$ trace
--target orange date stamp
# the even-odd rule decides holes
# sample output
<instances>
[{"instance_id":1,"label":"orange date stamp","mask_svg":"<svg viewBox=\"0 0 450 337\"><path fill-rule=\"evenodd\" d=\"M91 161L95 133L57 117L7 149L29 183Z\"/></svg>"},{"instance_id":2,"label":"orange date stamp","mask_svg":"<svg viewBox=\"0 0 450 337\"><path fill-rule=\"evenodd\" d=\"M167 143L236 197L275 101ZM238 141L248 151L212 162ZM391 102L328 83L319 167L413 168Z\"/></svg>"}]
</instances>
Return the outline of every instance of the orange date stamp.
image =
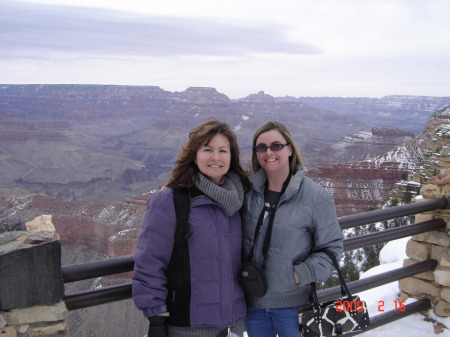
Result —
<instances>
[{"instance_id":1,"label":"orange date stamp","mask_svg":"<svg viewBox=\"0 0 450 337\"><path fill-rule=\"evenodd\" d=\"M348 311L352 312L359 311L364 311L364 302L362 301L337 301L336 304L336 311L339 312L343 311L348 312Z\"/></svg>"},{"instance_id":2,"label":"orange date stamp","mask_svg":"<svg viewBox=\"0 0 450 337\"><path fill-rule=\"evenodd\" d=\"M395 311L405 311L405 301L394 301L395 305ZM378 301L378 311L380 312L384 312L383 306L384 308L385 302L383 301Z\"/></svg>"}]
</instances>

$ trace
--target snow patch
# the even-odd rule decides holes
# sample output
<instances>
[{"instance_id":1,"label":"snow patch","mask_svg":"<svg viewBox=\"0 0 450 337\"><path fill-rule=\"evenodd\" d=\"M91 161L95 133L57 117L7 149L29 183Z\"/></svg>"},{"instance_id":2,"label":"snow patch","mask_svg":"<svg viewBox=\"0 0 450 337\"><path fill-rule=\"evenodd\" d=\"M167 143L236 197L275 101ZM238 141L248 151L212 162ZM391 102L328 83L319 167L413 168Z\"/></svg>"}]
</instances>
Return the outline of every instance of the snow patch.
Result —
<instances>
[{"instance_id":1,"label":"snow patch","mask_svg":"<svg viewBox=\"0 0 450 337\"><path fill-rule=\"evenodd\" d=\"M132 229L125 229L127 230L123 230L117 233L109 238L109 241L112 241L120 237L121 237L125 236L127 232L134 230Z\"/></svg>"}]
</instances>

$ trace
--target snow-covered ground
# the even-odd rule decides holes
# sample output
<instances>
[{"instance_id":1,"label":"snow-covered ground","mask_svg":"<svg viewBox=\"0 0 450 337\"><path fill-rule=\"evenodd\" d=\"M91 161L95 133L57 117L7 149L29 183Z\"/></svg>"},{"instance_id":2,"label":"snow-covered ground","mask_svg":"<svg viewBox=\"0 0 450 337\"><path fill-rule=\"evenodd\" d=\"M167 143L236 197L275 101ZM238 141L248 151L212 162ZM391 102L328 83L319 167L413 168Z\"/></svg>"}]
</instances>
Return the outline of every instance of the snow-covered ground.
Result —
<instances>
[{"instance_id":1,"label":"snow-covered ground","mask_svg":"<svg viewBox=\"0 0 450 337\"><path fill-rule=\"evenodd\" d=\"M424 320L426 317L420 314L414 314L375 329L366 332L360 335L366 337L377 337L381 336L386 337L423 337L427 336L446 337L450 337L450 318L445 318L436 316L431 309L428 314L428 321ZM379 301L384 301L384 306L379 308L387 312L395 309L396 301L398 307L398 297L400 293L397 281L359 293L358 293L363 300L367 303L370 316L373 317L381 313L378 308L382 303ZM369 270L361 275L361 279L402 267L403 261L406 257L406 244L409 239L409 237L389 242L383 248L380 253L380 265ZM435 328L436 322L443 323L447 328L441 333L435 336ZM414 299L408 299L404 304L409 304L415 301Z\"/></svg>"}]
</instances>

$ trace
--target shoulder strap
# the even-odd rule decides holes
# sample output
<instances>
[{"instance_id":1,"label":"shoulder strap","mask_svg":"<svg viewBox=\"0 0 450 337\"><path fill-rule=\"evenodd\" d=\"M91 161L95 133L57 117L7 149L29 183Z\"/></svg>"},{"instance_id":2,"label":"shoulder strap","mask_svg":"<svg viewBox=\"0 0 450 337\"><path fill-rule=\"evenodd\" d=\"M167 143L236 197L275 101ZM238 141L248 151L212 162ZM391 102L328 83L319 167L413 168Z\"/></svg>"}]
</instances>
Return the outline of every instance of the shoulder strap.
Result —
<instances>
[{"instance_id":1,"label":"shoulder strap","mask_svg":"<svg viewBox=\"0 0 450 337\"><path fill-rule=\"evenodd\" d=\"M190 209L190 195L187 188L177 189L173 188L173 198L176 216L176 226L174 240L175 240L170 261L165 271L167 279L167 283L166 287L168 292L166 299L167 310L171 313L168 319L168 324L178 326L190 326L190 311L185 309L189 304L191 300L191 271L190 266L189 243L187 239L190 235L189 217Z\"/></svg>"},{"instance_id":2,"label":"shoulder strap","mask_svg":"<svg viewBox=\"0 0 450 337\"><path fill-rule=\"evenodd\" d=\"M264 240L263 247L263 255L264 259L262 265L265 266L268 257L267 253L269 248L271 238L274 219L277 208L282 195L286 190L289 182L291 178L290 173L284 182L282 189L280 193L273 209L269 217L269 222L268 226ZM248 261L250 261L253 259L254 249L258 235L259 235L260 229L264 220L264 215L266 211L266 206L264 205L256 226L254 237L254 241L253 245L249 254ZM267 181L264 190L268 189L268 183Z\"/></svg>"},{"instance_id":3,"label":"shoulder strap","mask_svg":"<svg viewBox=\"0 0 450 337\"><path fill-rule=\"evenodd\" d=\"M189 192L187 188L183 188L179 189L174 187L173 191L173 195L176 217L177 222L175 234L175 247L181 244L193 234L190 231L190 226L188 221L190 212L190 197Z\"/></svg>"}]
</instances>

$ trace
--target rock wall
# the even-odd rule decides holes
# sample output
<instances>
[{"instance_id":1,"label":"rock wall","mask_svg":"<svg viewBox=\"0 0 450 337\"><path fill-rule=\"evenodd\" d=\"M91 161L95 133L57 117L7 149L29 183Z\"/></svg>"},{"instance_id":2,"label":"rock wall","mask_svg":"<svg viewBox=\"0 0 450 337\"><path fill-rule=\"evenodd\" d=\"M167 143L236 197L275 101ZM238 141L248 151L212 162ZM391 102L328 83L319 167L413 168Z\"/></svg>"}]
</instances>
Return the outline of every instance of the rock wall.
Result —
<instances>
[{"instance_id":1,"label":"rock wall","mask_svg":"<svg viewBox=\"0 0 450 337\"><path fill-rule=\"evenodd\" d=\"M403 279L399 281L399 287L402 292L401 301L409 297L418 298L427 297L431 299L434 306L434 311L437 315L450 317L450 211L450 207L445 210L440 210L423 214L416 215L416 222L420 222L438 218L443 218L447 225L443 230L429 232L413 236L408 242L406 251L408 258L404 262L404 266L429 259L434 259L438 261L438 265L434 271L425 272L410 278ZM439 197L443 195L450 199L450 183L442 187L434 184L424 185L421 191L421 195L426 199L431 199ZM448 173L450 176L450 168Z\"/></svg>"},{"instance_id":2,"label":"rock wall","mask_svg":"<svg viewBox=\"0 0 450 337\"><path fill-rule=\"evenodd\" d=\"M0 336L5 337L33 337L37 336L56 337L70 337L67 321L68 310L62 301L53 305L43 306L36 306L28 308L18 309L12 310L8 312L4 312L0 311Z\"/></svg>"},{"instance_id":3,"label":"rock wall","mask_svg":"<svg viewBox=\"0 0 450 337\"><path fill-rule=\"evenodd\" d=\"M350 215L363 212L381 207L392 191L395 185L406 171L402 170L399 163L391 162L387 162L379 164L367 161L365 162L334 164L325 165L307 171L306 175L324 187L333 195L336 205L338 216Z\"/></svg>"},{"instance_id":4,"label":"rock wall","mask_svg":"<svg viewBox=\"0 0 450 337\"><path fill-rule=\"evenodd\" d=\"M442 218L447 226L443 229L412 236L407 245L407 258L404 262L405 266L419 261L423 261L431 258L436 260L438 264L435 270L404 279L399 281L399 287L402 292L401 299L429 297L434 305L434 311L437 315L450 317L450 205L445 209L416 215L415 223L433 219ZM433 154L421 169L414 175L414 179L423 183L420 193L422 197L418 200L434 199L445 195L450 200L450 127L448 125L437 129Z\"/></svg>"},{"instance_id":5,"label":"rock wall","mask_svg":"<svg viewBox=\"0 0 450 337\"><path fill-rule=\"evenodd\" d=\"M0 276L0 336L9 337L57 336L62 337L70 337L67 316L68 312L65 304L62 300L64 293L63 282L61 272L61 247L58 241L59 237L52 223L52 215L42 215L26 223L26 231L3 232L0 236L0 268L2 272Z\"/></svg>"}]
</instances>

